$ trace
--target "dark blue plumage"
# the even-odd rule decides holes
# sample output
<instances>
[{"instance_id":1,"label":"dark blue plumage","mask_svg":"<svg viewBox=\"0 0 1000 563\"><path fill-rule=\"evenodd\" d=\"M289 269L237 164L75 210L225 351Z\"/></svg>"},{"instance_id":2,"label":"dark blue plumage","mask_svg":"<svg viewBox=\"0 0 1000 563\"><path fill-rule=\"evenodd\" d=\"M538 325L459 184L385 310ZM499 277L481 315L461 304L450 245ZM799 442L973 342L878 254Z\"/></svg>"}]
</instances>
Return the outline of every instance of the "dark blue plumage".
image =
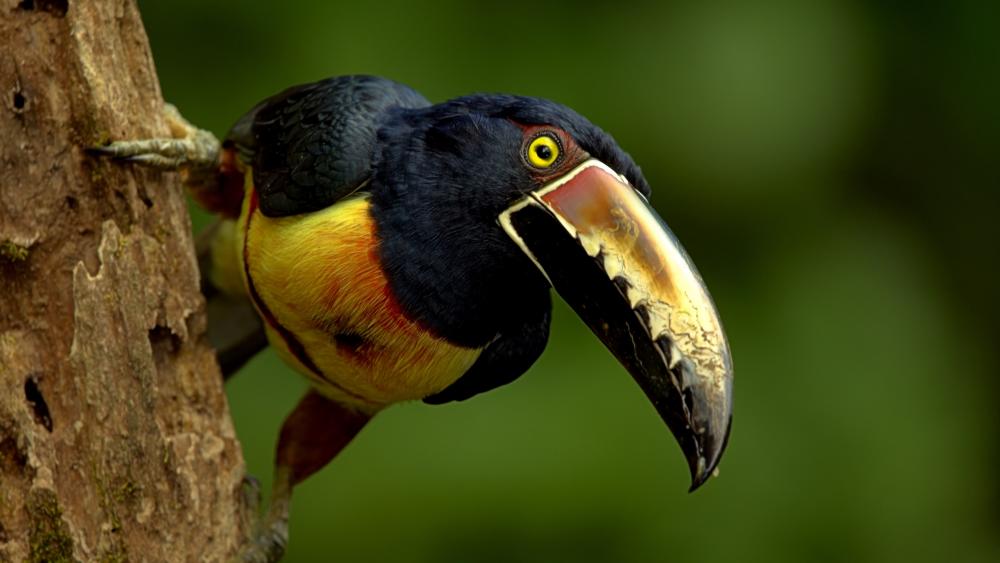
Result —
<instances>
[{"instance_id":1,"label":"dark blue plumage","mask_svg":"<svg viewBox=\"0 0 1000 563\"><path fill-rule=\"evenodd\" d=\"M435 334L457 345L486 349L465 377L427 401L434 402L463 399L514 380L538 358L548 340L551 306L549 283L501 229L496 220L501 211L545 181L523 162L524 127L547 125L566 131L584 155L596 157L624 175L635 188L648 197L649 187L637 165L606 133L569 108L544 99L504 95L476 94L433 105L408 87L377 77L347 76L295 87L258 104L235 125L227 140L251 164L262 211L268 216L284 216L320 210L361 189L370 195L372 216L377 228L379 256L390 287L406 314Z\"/></svg>"},{"instance_id":2,"label":"dark blue plumage","mask_svg":"<svg viewBox=\"0 0 1000 563\"><path fill-rule=\"evenodd\" d=\"M259 103L236 122L227 136L227 144L235 146L243 159L253 167L255 186L260 198L261 212L270 217L293 215L325 208L359 188L369 178L377 128L388 108L417 108L431 105L421 95L406 86L386 79L369 76L343 76L290 88Z\"/></svg>"}]
</instances>

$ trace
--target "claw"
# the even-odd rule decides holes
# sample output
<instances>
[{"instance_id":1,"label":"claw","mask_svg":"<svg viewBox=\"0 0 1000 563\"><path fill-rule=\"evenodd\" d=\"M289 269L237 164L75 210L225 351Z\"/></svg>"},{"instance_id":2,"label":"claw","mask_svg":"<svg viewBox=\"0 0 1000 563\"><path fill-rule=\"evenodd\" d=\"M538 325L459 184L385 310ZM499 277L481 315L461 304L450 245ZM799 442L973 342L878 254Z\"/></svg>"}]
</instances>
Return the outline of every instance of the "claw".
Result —
<instances>
[{"instance_id":1,"label":"claw","mask_svg":"<svg viewBox=\"0 0 1000 563\"><path fill-rule=\"evenodd\" d=\"M287 520L283 520L269 523L269 525L257 531L250 544L245 545L235 560L246 563L271 563L279 561L283 556L286 549L288 538Z\"/></svg>"},{"instance_id":2,"label":"claw","mask_svg":"<svg viewBox=\"0 0 1000 563\"><path fill-rule=\"evenodd\" d=\"M125 157L122 159L131 162L138 163L149 167L170 170L176 169L186 164L185 159L178 157L171 157L153 153L148 153Z\"/></svg>"},{"instance_id":3,"label":"claw","mask_svg":"<svg viewBox=\"0 0 1000 563\"><path fill-rule=\"evenodd\" d=\"M246 513L255 515L259 514L262 501L260 481L252 475L247 474L243 476L242 485L243 502L247 509Z\"/></svg>"},{"instance_id":4,"label":"claw","mask_svg":"<svg viewBox=\"0 0 1000 563\"><path fill-rule=\"evenodd\" d=\"M283 556L288 540L288 522L287 499L279 498L276 502L273 498L267 514L261 514L262 501L259 480L248 474L243 477L242 488L243 500L245 508L243 524L248 533L245 542L231 563L271 563L279 561Z\"/></svg>"},{"instance_id":5,"label":"claw","mask_svg":"<svg viewBox=\"0 0 1000 563\"><path fill-rule=\"evenodd\" d=\"M180 139L162 138L122 141L118 141L102 147L88 147L88 151L101 155L162 169L175 169L186 166L197 168L214 168L218 166L219 152L219 143L212 134L198 129L192 137Z\"/></svg>"},{"instance_id":6,"label":"claw","mask_svg":"<svg viewBox=\"0 0 1000 563\"><path fill-rule=\"evenodd\" d=\"M166 104L164 110L164 117L170 129L172 137L117 141L104 146L88 147L86 151L99 155L127 161L158 169L171 170L183 168L211 171L218 169L220 156L220 143L211 132L194 127L181 116L174 106Z\"/></svg>"}]
</instances>

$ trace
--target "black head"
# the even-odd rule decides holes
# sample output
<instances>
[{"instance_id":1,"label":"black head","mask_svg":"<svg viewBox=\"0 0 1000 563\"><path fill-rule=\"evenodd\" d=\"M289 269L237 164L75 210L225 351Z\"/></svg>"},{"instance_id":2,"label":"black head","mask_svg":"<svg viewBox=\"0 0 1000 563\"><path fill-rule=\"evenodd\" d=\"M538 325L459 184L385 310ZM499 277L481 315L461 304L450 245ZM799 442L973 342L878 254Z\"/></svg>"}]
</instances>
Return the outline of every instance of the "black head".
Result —
<instances>
[{"instance_id":1,"label":"black head","mask_svg":"<svg viewBox=\"0 0 1000 563\"><path fill-rule=\"evenodd\" d=\"M589 158L598 158L626 177L644 195L649 196L649 185L630 156L621 149L612 137L573 110L547 100L527 97L482 94L463 97L429 107L394 111L380 129L372 189L373 203L381 238L383 264L404 307L439 334L461 345L480 346L492 339L501 325L510 324L525 306L548 306L548 284L535 266L511 241L496 221L500 213L516 201ZM541 136L554 141L555 160L548 166L533 166L528 148Z\"/></svg>"},{"instance_id":2,"label":"black head","mask_svg":"<svg viewBox=\"0 0 1000 563\"><path fill-rule=\"evenodd\" d=\"M481 347L549 305L548 290L553 286L636 379L685 450L695 487L703 483L716 467L725 446L731 413L731 363L728 347L715 307L691 261L648 203L649 187L635 163L607 134L570 109L545 100L501 95L474 95L426 108L392 111L381 128L371 192L381 257L391 288L406 311L437 334L459 345Z\"/></svg>"}]
</instances>

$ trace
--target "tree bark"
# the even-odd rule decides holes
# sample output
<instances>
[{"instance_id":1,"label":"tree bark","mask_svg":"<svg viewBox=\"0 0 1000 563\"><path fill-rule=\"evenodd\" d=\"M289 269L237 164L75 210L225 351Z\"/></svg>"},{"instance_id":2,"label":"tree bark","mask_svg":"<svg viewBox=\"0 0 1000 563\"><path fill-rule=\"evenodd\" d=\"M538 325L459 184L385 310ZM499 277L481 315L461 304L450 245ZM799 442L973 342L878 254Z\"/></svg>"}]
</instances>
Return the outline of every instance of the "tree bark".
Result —
<instances>
[{"instance_id":1,"label":"tree bark","mask_svg":"<svg viewBox=\"0 0 1000 563\"><path fill-rule=\"evenodd\" d=\"M162 116L163 103L145 32L134 0L0 0L0 335L0 561L158 561L223 560L234 553L245 530L241 485L244 467L213 353L204 339L206 320L187 210L177 175L145 170L92 157L83 148L109 141L170 135Z\"/></svg>"}]
</instances>

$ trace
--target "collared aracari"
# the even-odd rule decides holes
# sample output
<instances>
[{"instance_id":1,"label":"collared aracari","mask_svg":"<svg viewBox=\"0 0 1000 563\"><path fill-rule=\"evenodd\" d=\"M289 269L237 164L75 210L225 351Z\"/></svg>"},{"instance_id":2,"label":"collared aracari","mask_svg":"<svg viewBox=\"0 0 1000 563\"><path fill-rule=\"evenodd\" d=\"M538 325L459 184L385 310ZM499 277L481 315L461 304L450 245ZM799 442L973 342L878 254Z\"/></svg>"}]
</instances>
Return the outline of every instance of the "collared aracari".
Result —
<instances>
[{"instance_id":1,"label":"collared aracari","mask_svg":"<svg viewBox=\"0 0 1000 563\"><path fill-rule=\"evenodd\" d=\"M679 442L692 473L692 491L716 469L729 435L732 405L732 367L728 345L715 306L689 257L649 204L650 187L639 168L608 134L570 109L547 100L507 95L470 95L434 105L405 85L370 76L343 76L294 87L261 102L239 120L222 143L171 114L179 138L119 142L97 150L105 154L158 167L179 169L200 204L230 220L213 245L210 277L218 289L249 299L259 316L268 341L313 387L285 422L278 444L274 492L266 524L243 554L248 560L280 558L287 535L288 504L293 486L329 462L378 411L396 402L419 399L432 404L465 399L513 381L535 362L547 342L551 313L550 286L567 302L635 379ZM259 346L240 344L236 360L222 361L226 371L238 365ZM240 342L264 342L250 334Z\"/></svg>"}]
</instances>

